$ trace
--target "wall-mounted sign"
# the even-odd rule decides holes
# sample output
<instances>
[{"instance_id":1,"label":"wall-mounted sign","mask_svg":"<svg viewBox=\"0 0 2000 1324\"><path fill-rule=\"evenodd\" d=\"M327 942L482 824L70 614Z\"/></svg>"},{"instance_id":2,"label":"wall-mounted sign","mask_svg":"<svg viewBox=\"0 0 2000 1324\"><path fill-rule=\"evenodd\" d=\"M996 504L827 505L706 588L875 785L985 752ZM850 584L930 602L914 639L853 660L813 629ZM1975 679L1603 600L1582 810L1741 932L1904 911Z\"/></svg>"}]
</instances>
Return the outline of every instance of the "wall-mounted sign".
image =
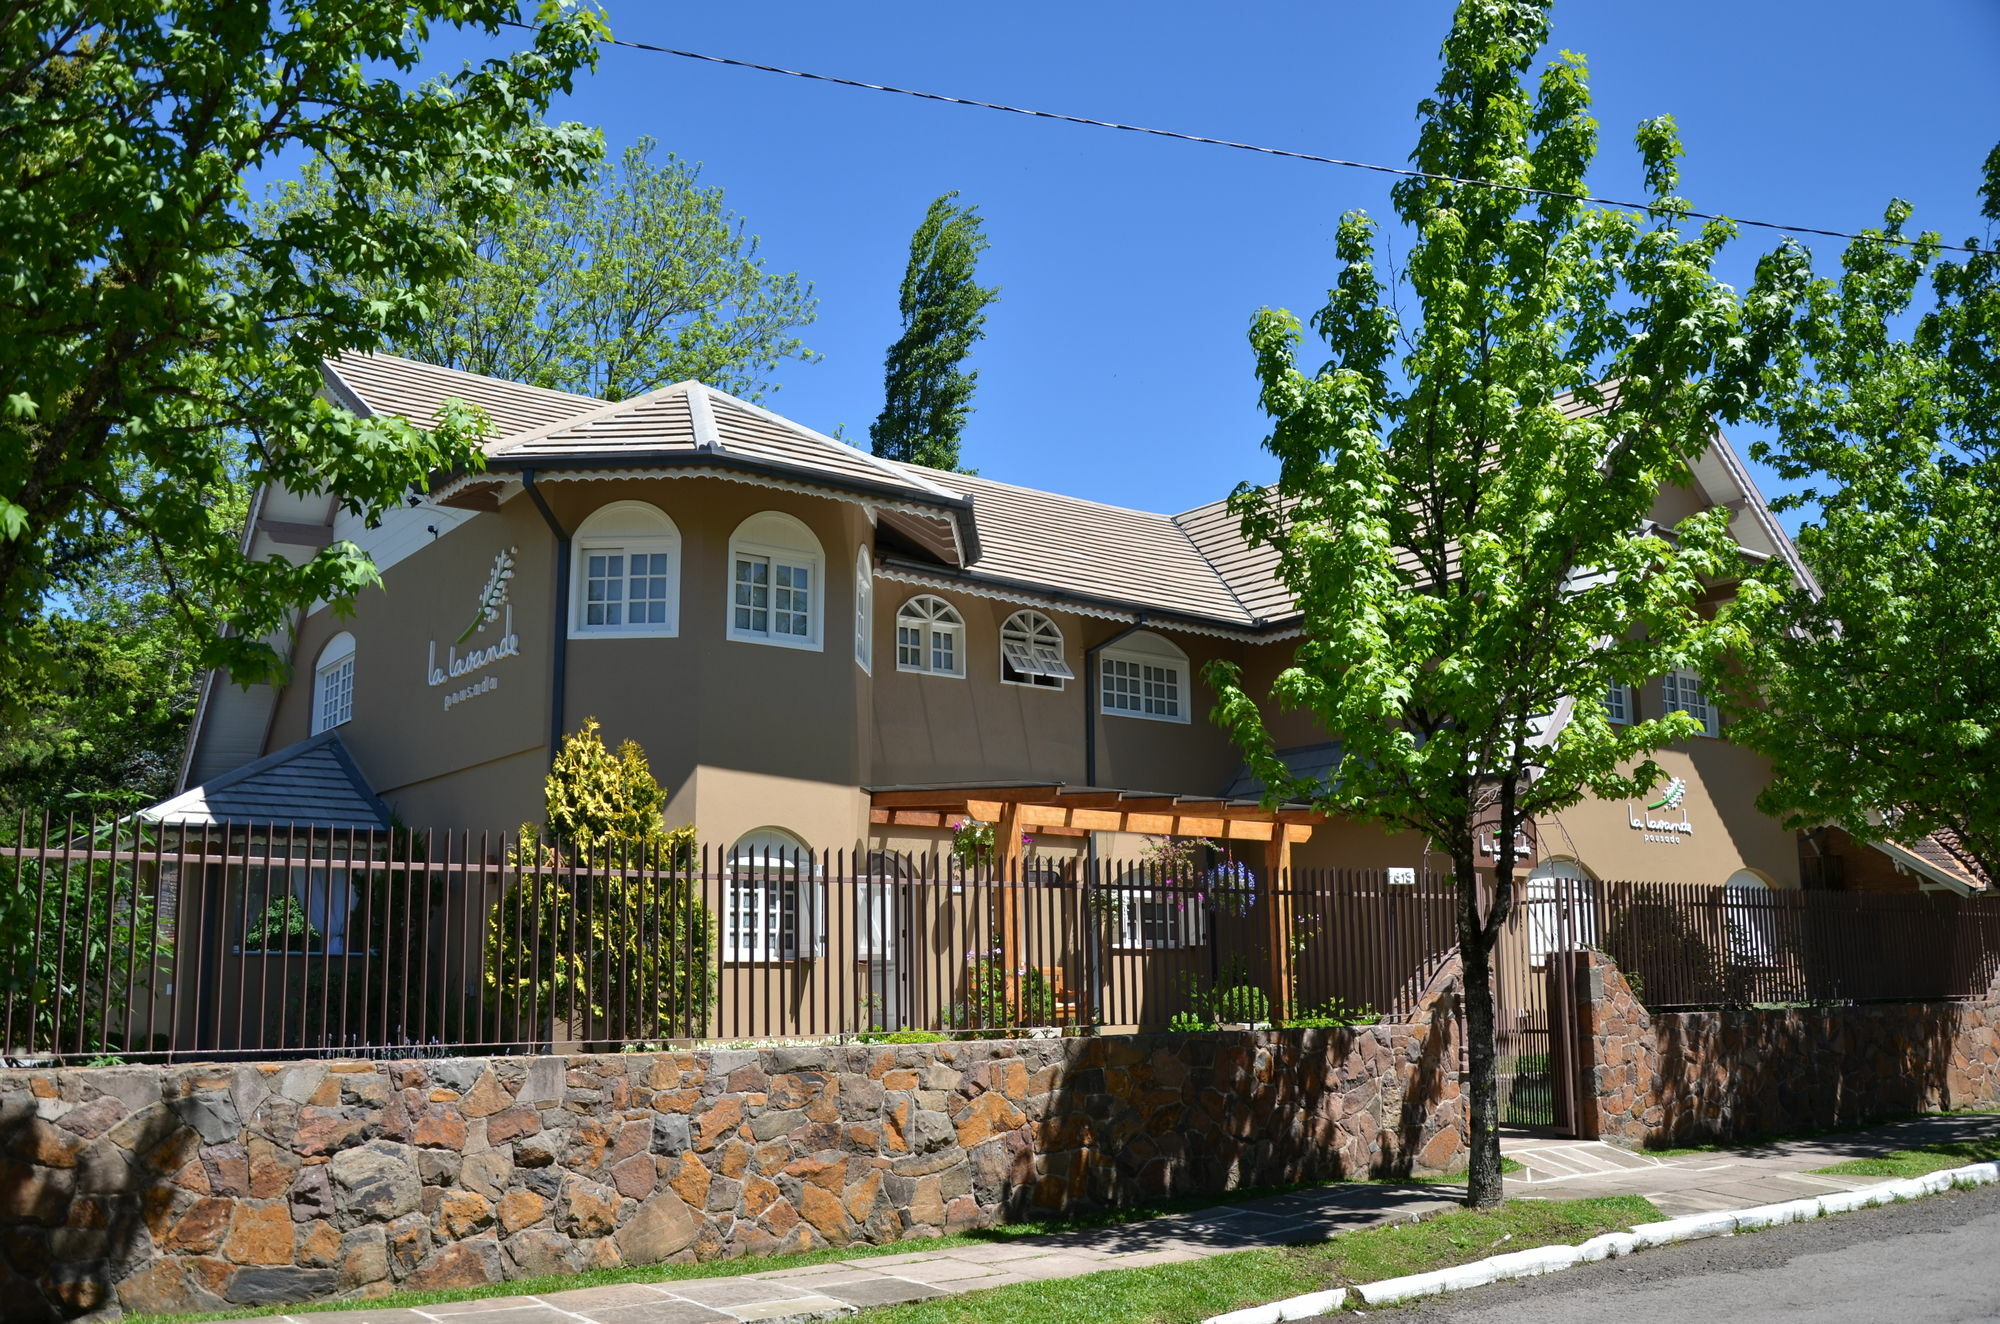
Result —
<instances>
[{"instance_id":1,"label":"wall-mounted sign","mask_svg":"<svg viewBox=\"0 0 2000 1324\"><path fill-rule=\"evenodd\" d=\"M441 665L434 640L429 643L425 673L428 686L437 687L457 681L500 660L519 655L519 639L513 629L509 593L517 549L510 547L498 553L469 623L447 649ZM461 702L499 688L500 677L490 674L445 695L442 704L447 711ZM460 654L459 647L481 635L498 623L498 636L486 636L489 641Z\"/></svg>"},{"instance_id":2,"label":"wall-mounted sign","mask_svg":"<svg viewBox=\"0 0 2000 1324\"><path fill-rule=\"evenodd\" d=\"M1386 884L1393 886L1416 886L1416 872L1415 868L1399 867L1391 867L1386 870Z\"/></svg>"},{"instance_id":3,"label":"wall-mounted sign","mask_svg":"<svg viewBox=\"0 0 2000 1324\"><path fill-rule=\"evenodd\" d=\"M1669 781L1658 798L1646 806L1646 816L1642 815L1627 801L1629 825L1631 829L1641 832L1643 841L1661 844L1679 844L1694 831L1685 804L1687 788L1684 778L1676 777ZM1651 816L1654 810L1680 811L1679 819Z\"/></svg>"}]
</instances>

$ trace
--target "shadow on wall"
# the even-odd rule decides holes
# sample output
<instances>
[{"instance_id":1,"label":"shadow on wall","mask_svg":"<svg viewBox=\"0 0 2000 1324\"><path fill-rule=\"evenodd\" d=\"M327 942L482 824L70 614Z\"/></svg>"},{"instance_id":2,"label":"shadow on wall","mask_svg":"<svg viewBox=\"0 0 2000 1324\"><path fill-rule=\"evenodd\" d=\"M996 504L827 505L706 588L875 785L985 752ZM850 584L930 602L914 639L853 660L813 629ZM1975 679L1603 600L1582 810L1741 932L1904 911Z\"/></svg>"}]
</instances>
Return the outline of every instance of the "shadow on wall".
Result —
<instances>
[{"instance_id":1,"label":"shadow on wall","mask_svg":"<svg viewBox=\"0 0 2000 1324\"><path fill-rule=\"evenodd\" d=\"M226 1092L192 1092L181 1098L163 1099L159 1072L138 1069L97 1072L100 1093L86 1103L58 1098L52 1085L32 1099L0 1098L0 1214L7 1226L0 1284L7 1320L63 1319L114 1304L113 1285L144 1275L169 1232L185 1251L218 1253L231 1209L227 1201L205 1198L216 1183L250 1193L253 1169L234 1102ZM335 1286L329 1269L291 1295L275 1279L261 1290L247 1279L243 1287L261 1300L290 1300ZM225 1306L219 1280L214 1293L194 1291L163 1303L181 1311ZM260 1256L248 1228L228 1249L253 1266ZM280 1206L286 1265L291 1259L291 1216ZM240 1271L252 1278L280 1271L251 1266ZM292 1180L287 1172L274 1192L282 1196ZM225 1279L237 1264L217 1262Z\"/></svg>"},{"instance_id":2,"label":"shadow on wall","mask_svg":"<svg viewBox=\"0 0 2000 1324\"><path fill-rule=\"evenodd\" d=\"M1029 1132L1020 1132L1003 1170L974 1151L976 1181L991 1183L1011 1218L1045 1217L1169 1198L1309 1182L1446 1173L1463 1166L1467 1140L1457 1077L1457 968L1455 962L1435 976L1408 1021L1355 1028L1120 1036L1080 1041Z\"/></svg>"},{"instance_id":3,"label":"shadow on wall","mask_svg":"<svg viewBox=\"0 0 2000 1324\"><path fill-rule=\"evenodd\" d=\"M1600 1135L1626 1143L1655 1147L1740 1140L1858 1125L2000 1099L2000 986L1981 1001L1871 1004L1825 1007L1742 1008L1650 1014L1640 1003L1619 968L1601 955L1592 958L1603 993L1587 1010L1586 1049L1595 1071L1582 1092L1596 1097Z\"/></svg>"}]
</instances>

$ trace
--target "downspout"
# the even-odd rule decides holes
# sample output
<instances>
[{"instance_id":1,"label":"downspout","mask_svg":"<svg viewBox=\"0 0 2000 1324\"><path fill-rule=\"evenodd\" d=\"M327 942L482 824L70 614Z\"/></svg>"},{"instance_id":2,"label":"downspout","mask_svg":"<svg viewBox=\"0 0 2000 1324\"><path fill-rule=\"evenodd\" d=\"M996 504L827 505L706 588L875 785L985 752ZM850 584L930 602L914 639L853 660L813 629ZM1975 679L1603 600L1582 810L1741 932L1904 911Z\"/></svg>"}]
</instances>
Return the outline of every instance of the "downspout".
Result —
<instances>
[{"instance_id":1,"label":"downspout","mask_svg":"<svg viewBox=\"0 0 2000 1324\"><path fill-rule=\"evenodd\" d=\"M1089 891L1100 884L1096 832L1092 830L1086 838L1086 902L1084 908L1086 950L1088 954L1086 982L1091 998L1091 1022L1096 1025L1102 1022L1104 972L1102 968L1098 906ZM1096 731L1099 718L1097 696L1097 656L1100 651L1144 628L1147 622L1147 615L1141 611L1130 625L1086 650L1084 655L1083 690L1085 713L1085 784L1094 788L1097 782Z\"/></svg>"},{"instance_id":2,"label":"downspout","mask_svg":"<svg viewBox=\"0 0 2000 1324\"><path fill-rule=\"evenodd\" d=\"M551 647L551 676L549 753L552 765L559 752L565 732L567 639L569 630L572 546L571 536L557 520L537 486L535 469L522 470L523 487L555 538L555 626Z\"/></svg>"}]
</instances>

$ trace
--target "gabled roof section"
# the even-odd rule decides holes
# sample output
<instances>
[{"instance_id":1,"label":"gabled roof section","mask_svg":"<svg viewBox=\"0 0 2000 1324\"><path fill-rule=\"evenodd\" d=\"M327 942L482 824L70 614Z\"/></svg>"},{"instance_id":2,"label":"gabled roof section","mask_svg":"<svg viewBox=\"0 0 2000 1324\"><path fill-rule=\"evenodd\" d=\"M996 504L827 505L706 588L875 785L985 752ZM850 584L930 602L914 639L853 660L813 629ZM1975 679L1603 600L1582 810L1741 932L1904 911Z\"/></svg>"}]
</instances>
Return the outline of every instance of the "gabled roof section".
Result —
<instances>
[{"instance_id":1,"label":"gabled roof section","mask_svg":"<svg viewBox=\"0 0 2000 1324\"><path fill-rule=\"evenodd\" d=\"M483 408L493 423L493 435L487 443L489 449L519 435L571 419L602 407L604 402L591 397L536 387L382 353L339 355L322 366L331 389L347 408L368 415L394 415L426 429L436 425L439 410L447 399L456 398Z\"/></svg>"},{"instance_id":2,"label":"gabled roof section","mask_svg":"<svg viewBox=\"0 0 2000 1324\"><path fill-rule=\"evenodd\" d=\"M974 573L978 578L1127 603L1135 607L1199 617L1241 629L1260 623L1173 517L1123 508L976 477L905 464L897 467L929 481L956 486L972 498L977 514L981 551Z\"/></svg>"},{"instance_id":3,"label":"gabled roof section","mask_svg":"<svg viewBox=\"0 0 2000 1324\"><path fill-rule=\"evenodd\" d=\"M1963 895L1986 895L1992 891L1993 883L1959 848L1957 835L1947 829L1906 844L1890 841L1877 841L1870 844L1896 862L1898 870L1911 873Z\"/></svg>"},{"instance_id":4,"label":"gabled roof section","mask_svg":"<svg viewBox=\"0 0 2000 1324\"><path fill-rule=\"evenodd\" d=\"M384 830L392 824L388 806L376 795L334 731L330 731L275 752L139 812L139 817L150 822L198 827L228 824L282 824L325 829Z\"/></svg>"}]
</instances>

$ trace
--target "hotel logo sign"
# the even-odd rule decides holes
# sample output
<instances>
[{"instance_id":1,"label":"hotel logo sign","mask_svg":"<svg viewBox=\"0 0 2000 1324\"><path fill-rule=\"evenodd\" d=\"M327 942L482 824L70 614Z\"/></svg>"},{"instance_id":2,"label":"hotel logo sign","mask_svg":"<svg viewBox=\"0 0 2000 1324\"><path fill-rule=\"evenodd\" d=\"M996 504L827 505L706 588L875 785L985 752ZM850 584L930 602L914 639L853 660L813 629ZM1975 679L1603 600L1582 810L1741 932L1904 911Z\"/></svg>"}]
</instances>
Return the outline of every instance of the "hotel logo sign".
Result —
<instances>
[{"instance_id":1,"label":"hotel logo sign","mask_svg":"<svg viewBox=\"0 0 2000 1324\"><path fill-rule=\"evenodd\" d=\"M503 659L520 655L519 640L513 629L509 589L518 548L509 547L496 555L490 575L468 624L447 649L442 664L438 657L435 639L429 643L425 673L428 687L440 687L464 678ZM499 677L491 674L444 695L443 706L448 711L458 703L499 688ZM498 623L498 636L487 636L487 641L461 654L459 648Z\"/></svg>"},{"instance_id":2,"label":"hotel logo sign","mask_svg":"<svg viewBox=\"0 0 2000 1324\"><path fill-rule=\"evenodd\" d=\"M1659 798L1648 804L1644 817L1627 802L1629 825L1631 829L1641 832L1643 841L1661 844L1679 844L1694 831L1685 804L1687 785L1683 778L1675 777L1668 782ZM1650 816L1655 810L1679 811L1680 818Z\"/></svg>"}]
</instances>

